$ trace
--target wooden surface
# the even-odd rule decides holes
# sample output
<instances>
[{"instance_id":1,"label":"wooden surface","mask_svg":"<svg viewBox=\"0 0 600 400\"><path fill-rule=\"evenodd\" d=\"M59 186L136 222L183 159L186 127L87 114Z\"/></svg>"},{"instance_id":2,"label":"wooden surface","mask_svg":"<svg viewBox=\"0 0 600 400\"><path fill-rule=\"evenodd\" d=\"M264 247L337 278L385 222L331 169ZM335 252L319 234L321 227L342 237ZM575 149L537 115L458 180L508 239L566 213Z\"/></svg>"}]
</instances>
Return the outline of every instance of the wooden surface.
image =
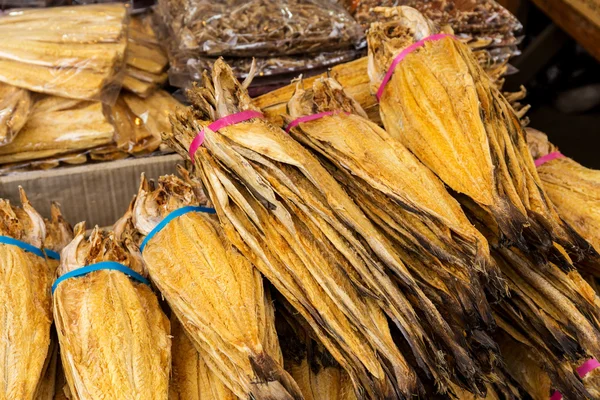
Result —
<instances>
[{"instance_id":1,"label":"wooden surface","mask_svg":"<svg viewBox=\"0 0 600 400\"><path fill-rule=\"evenodd\" d=\"M600 62L600 0L533 0L534 3L543 11L559 26L571 36Z\"/></svg>"}]
</instances>

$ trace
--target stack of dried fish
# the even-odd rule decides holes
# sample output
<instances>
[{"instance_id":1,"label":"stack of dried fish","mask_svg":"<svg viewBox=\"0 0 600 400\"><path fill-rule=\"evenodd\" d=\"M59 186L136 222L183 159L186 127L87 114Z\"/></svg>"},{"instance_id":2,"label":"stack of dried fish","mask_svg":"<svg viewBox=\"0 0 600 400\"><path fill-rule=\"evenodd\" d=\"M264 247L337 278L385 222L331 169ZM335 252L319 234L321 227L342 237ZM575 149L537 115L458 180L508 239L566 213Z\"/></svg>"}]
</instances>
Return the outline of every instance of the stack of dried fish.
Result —
<instances>
[{"instance_id":1,"label":"stack of dried fish","mask_svg":"<svg viewBox=\"0 0 600 400\"><path fill-rule=\"evenodd\" d=\"M64 155L86 151L93 148L110 145L113 141L115 130L104 115L102 103L98 102L90 102L51 96L46 96L35 103L27 122L15 139L10 144L0 147L0 162L3 170L10 170L36 160L46 160L50 158L60 158Z\"/></svg>"},{"instance_id":2,"label":"stack of dried fish","mask_svg":"<svg viewBox=\"0 0 600 400\"><path fill-rule=\"evenodd\" d=\"M204 129L204 142L195 155L198 173L208 190L227 235L242 252L247 255L308 323L316 336L349 374L359 394L376 398L411 395L421 391L421 384L411 363L429 379L433 379L442 392L453 378L476 392L482 377L466 347L465 338L455 332L415 281L402 261L401 252L365 215L333 177L311 154L279 128L257 118L215 131ZM236 81L230 68L221 60L214 65L212 80L206 76L203 88L191 90L188 95L193 107L173 120L174 131L167 142L186 156L193 138L213 120L253 108L244 86ZM406 355L412 362L407 361L392 342L382 309L400 330L409 351Z\"/></svg>"},{"instance_id":3,"label":"stack of dried fish","mask_svg":"<svg viewBox=\"0 0 600 400\"><path fill-rule=\"evenodd\" d=\"M156 188L143 178L133 209L133 221L138 232L147 236L142 246L143 256L151 278L167 301L204 361L212 371L239 398L272 399L302 399L299 388L280 363L281 353L274 329L273 310L263 288L262 276L252 265L226 238L215 217L196 209L181 215L166 217L173 212L181 212L183 207L199 205L192 186L173 176L162 176Z\"/></svg>"},{"instance_id":4,"label":"stack of dried fish","mask_svg":"<svg viewBox=\"0 0 600 400\"><path fill-rule=\"evenodd\" d=\"M85 225L81 223L75 227L75 239L63 250L58 274L64 280L55 282L53 299L55 321L59 340L62 363L70 391L74 398L122 398L124 393L131 398L167 400L171 361L170 325L150 287L143 282L131 280L126 273L143 279L144 268L136 247L128 237L123 242L112 233L101 232L96 226L89 239L85 239ZM86 266L96 266L86 273L80 269ZM114 271L117 262L121 269Z\"/></svg>"},{"instance_id":5,"label":"stack of dried fish","mask_svg":"<svg viewBox=\"0 0 600 400\"><path fill-rule=\"evenodd\" d=\"M559 217L543 189L527 146L523 129L517 117L504 97L497 91L478 65L467 47L450 36L439 34L436 26L417 11L407 6L384 10L391 22L373 24L368 34L369 48L369 73L373 87L380 97L380 111L386 130L394 137L399 140L444 182L470 211L477 221L493 233L492 245L497 245L507 240L527 252L531 251L541 259L551 259L567 269L572 265L564 250L576 261L598 257L589 248L589 244ZM386 77L393 59L410 46L412 50L404 57Z\"/></svg>"},{"instance_id":6,"label":"stack of dried fish","mask_svg":"<svg viewBox=\"0 0 600 400\"><path fill-rule=\"evenodd\" d=\"M548 141L548 137L541 132L531 129L527 129L527 139L532 156L539 161L537 170L544 189L557 209L560 216L566 221L579 233L589 241L596 251L600 251L600 171L589 169L571 159L560 154L558 148ZM597 272L593 275L600 277Z\"/></svg>"},{"instance_id":7,"label":"stack of dried fish","mask_svg":"<svg viewBox=\"0 0 600 400\"><path fill-rule=\"evenodd\" d=\"M46 232L43 218L33 209L21 188L22 208L11 206L7 200L0 200L0 232L2 240L0 247L0 301L2 305L0 309L0 377L0 399L33 399L41 379L50 344L50 329L52 321L52 314L50 289L55 272L47 262L41 249L45 240Z\"/></svg>"},{"instance_id":8,"label":"stack of dried fish","mask_svg":"<svg viewBox=\"0 0 600 400\"><path fill-rule=\"evenodd\" d=\"M31 95L27 90L6 84L0 83L0 145L5 145L11 142L25 124L31 109L32 105Z\"/></svg>"},{"instance_id":9,"label":"stack of dried fish","mask_svg":"<svg viewBox=\"0 0 600 400\"><path fill-rule=\"evenodd\" d=\"M340 5L328 0L230 0L217 2L204 0L186 0L182 1L160 0L157 7L160 30L169 54L171 83L188 87L190 78L199 80L202 68L211 66L217 57L223 56L238 67L237 76L247 73L251 57L257 57L260 76L269 75L321 67L352 58L356 56L355 47L365 38L359 25Z\"/></svg>"},{"instance_id":10,"label":"stack of dried fish","mask_svg":"<svg viewBox=\"0 0 600 400\"><path fill-rule=\"evenodd\" d=\"M166 71L168 63L167 55L159 43L155 33L151 25L150 16L146 15L138 17L132 17L130 21L126 57L126 74L123 80L123 87L128 90L142 97L146 97L153 92L156 88L165 83L168 77Z\"/></svg>"},{"instance_id":11,"label":"stack of dried fish","mask_svg":"<svg viewBox=\"0 0 600 400\"><path fill-rule=\"evenodd\" d=\"M121 3L109 4L22 10L10 12L0 18L0 81L34 91L83 100L100 100L111 102L117 95L121 78L120 73L124 66L125 50L127 43L126 7Z\"/></svg>"}]
</instances>

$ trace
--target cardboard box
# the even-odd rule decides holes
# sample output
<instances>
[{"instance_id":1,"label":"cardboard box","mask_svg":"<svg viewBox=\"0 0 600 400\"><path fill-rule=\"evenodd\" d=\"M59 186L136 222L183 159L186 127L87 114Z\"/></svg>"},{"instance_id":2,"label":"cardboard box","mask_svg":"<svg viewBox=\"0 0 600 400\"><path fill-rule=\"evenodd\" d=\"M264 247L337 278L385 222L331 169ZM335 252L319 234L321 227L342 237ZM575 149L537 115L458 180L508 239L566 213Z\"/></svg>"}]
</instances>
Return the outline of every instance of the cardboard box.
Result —
<instances>
[{"instance_id":1,"label":"cardboard box","mask_svg":"<svg viewBox=\"0 0 600 400\"><path fill-rule=\"evenodd\" d=\"M182 164L183 160L178 154L167 155L133 159L127 159L109 162L53 169L55 170L27 172L0 177L0 197L10 200L14 204L20 204L18 190L19 185L24 188L33 206L45 217L49 216L51 200L59 202L66 218L73 225L81 221L86 221L88 229L97 224L101 227L110 226L124 214L133 196L137 193L141 174L143 171L150 180L165 174L175 173L177 164Z\"/></svg>"}]
</instances>

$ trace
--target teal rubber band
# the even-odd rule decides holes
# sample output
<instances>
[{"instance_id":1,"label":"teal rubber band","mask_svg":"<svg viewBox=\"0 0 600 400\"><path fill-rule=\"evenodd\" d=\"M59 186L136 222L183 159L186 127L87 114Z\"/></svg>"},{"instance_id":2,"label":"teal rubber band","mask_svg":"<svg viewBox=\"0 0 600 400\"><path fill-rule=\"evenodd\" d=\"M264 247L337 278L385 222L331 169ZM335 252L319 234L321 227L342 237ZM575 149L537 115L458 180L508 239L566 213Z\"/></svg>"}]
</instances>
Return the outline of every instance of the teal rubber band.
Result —
<instances>
[{"instance_id":1,"label":"teal rubber band","mask_svg":"<svg viewBox=\"0 0 600 400\"><path fill-rule=\"evenodd\" d=\"M60 255L59 253L49 249L44 249L44 251L48 258L55 260L60 260Z\"/></svg>"},{"instance_id":2,"label":"teal rubber band","mask_svg":"<svg viewBox=\"0 0 600 400\"><path fill-rule=\"evenodd\" d=\"M5 244L17 246L26 251L36 255L40 257L45 258L45 254L41 249L34 246L30 244L13 238L8 236L0 236L0 244Z\"/></svg>"},{"instance_id":3,"label":"teal rubber band","mask_svg":"<svg viewBox=\"0 0 600 400\"><path fill-rule=\"evenodd\" d=\"M210 208L198 206L186 206L171 212L147 235L143 241L140 246L140 251L142 252L149 241L161 230L171 221L176 218L190 212L202 212L211 214L215 214L216 212L215 208Z\"/></svg>"},{"instance_id":4,"label":"teal rubber band","mask_svg":"<svg viewBox=\"0 0 600 400\"><path fill-rule=\"evenodd\" d=\"M113 270L121 272L133 279L147 285L151 285L149 281L141 275L124 265L120 263L112 261L105 261L86 266L69 272L59 277L52 286L52 295L60 283L68 279L78 277L84 276L92 272L103 270Z\"/></svg>"}]
</instances>

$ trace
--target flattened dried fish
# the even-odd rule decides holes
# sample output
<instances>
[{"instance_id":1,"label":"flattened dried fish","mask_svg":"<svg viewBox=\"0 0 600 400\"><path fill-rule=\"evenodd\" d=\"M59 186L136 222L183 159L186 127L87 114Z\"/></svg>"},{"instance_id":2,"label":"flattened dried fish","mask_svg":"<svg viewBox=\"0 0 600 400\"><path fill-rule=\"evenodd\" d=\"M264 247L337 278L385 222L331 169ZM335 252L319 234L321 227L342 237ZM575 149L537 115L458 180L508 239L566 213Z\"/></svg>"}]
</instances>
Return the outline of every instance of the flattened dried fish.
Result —
<instances>
[{"instance_id":1,"label":"flattened dried fish","mask_svg":"<svg viewBox=\"0 0 600 400\"><path fill-rule=\"evenodd\" d=\"M25 124L32 107L32 101L30 93L26 90L9 85L0 83L0 145L4 145L11 142Z\"/></svg>"}]
</instances>

